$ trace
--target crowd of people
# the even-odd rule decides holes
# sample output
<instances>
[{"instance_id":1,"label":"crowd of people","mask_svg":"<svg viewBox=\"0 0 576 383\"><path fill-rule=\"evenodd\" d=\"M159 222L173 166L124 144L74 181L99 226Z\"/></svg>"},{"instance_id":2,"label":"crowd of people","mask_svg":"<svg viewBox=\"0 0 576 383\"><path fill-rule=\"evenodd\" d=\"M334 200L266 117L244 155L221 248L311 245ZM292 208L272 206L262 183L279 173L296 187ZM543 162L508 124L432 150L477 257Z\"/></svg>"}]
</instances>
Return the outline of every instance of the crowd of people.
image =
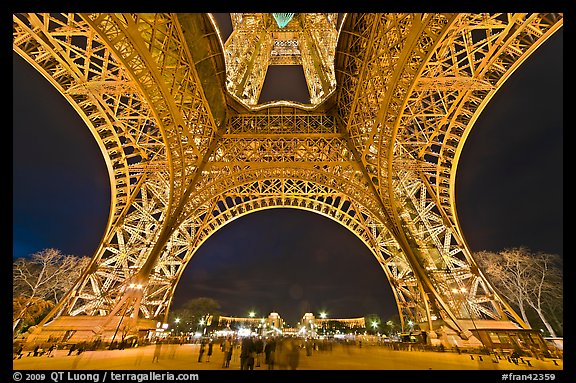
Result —
<instances>
[{"instance_id":1,"label":"crowd of people","mask_svg":"<svg viewBox=\"0 0 576 383\"><path fill-rule=\"evenodd\" d=\"M268 369L297 369L300 355L300 350L305 348L305 344L300 339L294 338L250 336L244 337L235 337L229 336L223 339L205 338L199 341L198 363L209 362L214 350L215 343L219 344L219 348L223 355L221 368L229 368L234 356L239 362L239 366L241 370L252 370L256 367L265 367ZM161 348L157 348L158 354Z\"/></svg>"},{"instance_id":2,"label":"crowd of people","mask_svg":"<svg viewBox=\"0 0 576 383\"><path fill-rule=\"evenodd\" d=\"M210 368L252 370L256 368L294 370L298 368L302 357L306 358L311 356L316 352L332 351L333 345L338 345L349 353L351 349L376 346L394 351L429 351L467 353L473 354L473 350L464 350L457 347L453 350L446 350L443 345L434 347L420 343L404 342L371 342L365 339L347 340L305 338L289 336L241 336L235 335L224 337L209 337L189 338L174 336L150 339L139 344L133 340L123 340L117 344L97 341L68 344L59 343L53 339L41 344L30 345L26 347L21 343L14 344L14 358L47 356L52 358L57 352L61 356L81 355L84 351L111 350L122 350L126 348L137 348L143 351L147 345L154 345L152 363L160 363L161 358L174 359L179 350L188 350L186 359L190 358L190 350L197 363L209 363L214 360L218 363ZM511 363L518 364L521 356L543 359L536 352L521 354L517 350L512 353L494 351L486 354L495 360L506 359ZM136 353L135 364L140 365L145 352ZM194 344L194 348L179 348L186 343ZM485 353L477 357L480 361ZM215 353L222 353L213 357Z\"/></svg>"}]
</instances>

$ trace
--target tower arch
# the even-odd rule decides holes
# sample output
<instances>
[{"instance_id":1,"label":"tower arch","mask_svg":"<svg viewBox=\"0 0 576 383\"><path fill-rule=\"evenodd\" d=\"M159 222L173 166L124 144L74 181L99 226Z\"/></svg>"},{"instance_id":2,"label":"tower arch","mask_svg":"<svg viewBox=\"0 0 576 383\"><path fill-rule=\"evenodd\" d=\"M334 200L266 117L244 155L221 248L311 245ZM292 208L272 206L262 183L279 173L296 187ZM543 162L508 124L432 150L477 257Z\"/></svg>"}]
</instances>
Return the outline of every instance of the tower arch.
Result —
<instances>
[{"instance_id":1,"label":"tower arch","mask_svg":"<svg viewBox=\"0 0 576 383\"><path fill-rule=\"evenodd\" d=\"M256 178L250 181L243 177L242 182L232 187L198 207L184 222L178 233L195 233L194 239L185 241L189 244L186 254L182 257L182 264L172 285L173 292L185 268L201 245L213 234L222 227L234 220L250 213L273 208L292 208L310 211L326 217L342 225L362 241L374 256L383 270L393 290L401 320L423 321L426 317L424 306L416 305L412 302L423 302L410 267L404 258L401 251L383 223L368 209L345 194L329 186L312 182L308 179L286 178ZM168 256L158 259L158 266L169 260Z\"/></svg>"}]
</instances>

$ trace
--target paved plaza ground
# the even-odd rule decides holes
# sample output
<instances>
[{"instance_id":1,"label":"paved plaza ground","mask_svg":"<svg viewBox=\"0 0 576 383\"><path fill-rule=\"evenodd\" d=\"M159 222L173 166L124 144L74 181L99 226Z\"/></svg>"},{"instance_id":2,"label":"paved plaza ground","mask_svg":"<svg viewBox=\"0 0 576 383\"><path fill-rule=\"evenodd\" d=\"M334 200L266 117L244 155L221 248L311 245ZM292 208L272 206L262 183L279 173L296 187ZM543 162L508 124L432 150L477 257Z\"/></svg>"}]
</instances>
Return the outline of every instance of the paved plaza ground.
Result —
<instances>
[{"instance_id":1,"label":"paved plaza ground","mask_svg":"<svg viewBox=\"0 0 576 383\"><path fill-rule=\"evenodd\" d=\"M315 351L308 357L303 349L299 354L298 370L524 370L535 371L563 369L563 361L559 359L549 359L523 358L517 365L508 361L506 358L496 359L491 356L465 353L421 351L399 351L377 346L368 346L362 347L337 345L330 351ZM153 363L155 349L153 345L121 350L86 351L79 355L73 354L68 357L68 350L57 350L53 357L43 356L24 356L13 361L13 370L194 370L222 370L223 353L219 347L214 347L213 354L208 362L205 356L203 362L198 362L199 344L164 344L161 350L159 360ZM239 349L234 351L230 366L227 370L240 370ZM267 370L268 366L263 361L254 370Z\"/></svg>"}]
</instances>

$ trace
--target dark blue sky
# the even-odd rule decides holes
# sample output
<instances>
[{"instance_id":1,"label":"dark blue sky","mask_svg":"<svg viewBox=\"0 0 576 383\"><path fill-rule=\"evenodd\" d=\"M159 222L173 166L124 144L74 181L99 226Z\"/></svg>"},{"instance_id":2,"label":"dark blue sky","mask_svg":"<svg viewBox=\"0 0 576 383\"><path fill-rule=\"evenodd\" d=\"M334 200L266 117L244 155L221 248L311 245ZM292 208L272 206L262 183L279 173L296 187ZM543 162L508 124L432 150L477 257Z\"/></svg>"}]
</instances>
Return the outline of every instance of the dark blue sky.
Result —
<instances>
[{"instance_id":1,"label":"dark blue sky","mask_svg":"<svg viewBox=\"0 0 576 383\"><path fill-rule=\"evenodd\" d=\"M471 251L487 250L498 251L510 247L525 246L534 251L563 254L563 33L562 29L536 51L508 81L487 106L468 139L460 162L456 188L459 218ZM193 297L206 296L218 299L225 314L244 315L253 308L263 315L275 309L288 321L295 322L306 311L326 310L333 317L348 317L376 313L386 318L396 313L390 288L383 272L362 242L338 224L320 215L293 209L273 209L248 215L225 226L208 239L191 261L176 292L174 305ZM14 53L13 67L13 258L26 256L49 247L56 248L67 254L92 256L101 239L108 215L109 187L105 165L95 141L82 121L67 103L36 71Z\"/></svg>"}]
</instances>

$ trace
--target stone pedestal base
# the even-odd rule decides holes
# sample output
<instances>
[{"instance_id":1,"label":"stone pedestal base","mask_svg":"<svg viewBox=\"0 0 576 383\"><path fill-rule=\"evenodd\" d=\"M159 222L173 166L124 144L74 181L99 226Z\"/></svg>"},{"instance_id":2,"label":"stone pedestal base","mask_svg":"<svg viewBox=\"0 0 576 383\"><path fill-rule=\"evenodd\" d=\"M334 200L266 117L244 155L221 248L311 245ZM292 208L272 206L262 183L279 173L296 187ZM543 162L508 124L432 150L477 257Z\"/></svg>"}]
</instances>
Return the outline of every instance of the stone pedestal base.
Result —
<instances>
[{"instance_id":1,"label":"stone pedestal base","mask_svg":"<svg viewBox=\"0 0 576 383\"><path fill-rule=\"evenodd\" d=\"M481 348L485 346L477 337L472 330L484 329L487 328L491 329L495 328L500 329L518 329L519 327L512 322L508 321L482 320L461 320L459 323L463 330L459 332L453 323L441 320L435 320L431 329L429 329L428 323L420 323L419 325L422 330L427 332L428 344L434 346L438 346L442 345L446 348Z\"/></svg>"},{"instance_id":2,"label":"stone pedestal base","mask_svg":"<svg viewBox=\"0 0 576 383\"><path fill-rule=\"evenodd\" d=\"M147 333L147 331L156 329L156 324L154 320L141 319L131 322L131 318L117 316L112 318L107 317L71 316L61 316L41 327L35 327L30 330L25 339L26 344L39 344L51 341L70 343L91 342L99 340L103 342L120 341L123 336Z\"/></svg>"}]
</instances>

